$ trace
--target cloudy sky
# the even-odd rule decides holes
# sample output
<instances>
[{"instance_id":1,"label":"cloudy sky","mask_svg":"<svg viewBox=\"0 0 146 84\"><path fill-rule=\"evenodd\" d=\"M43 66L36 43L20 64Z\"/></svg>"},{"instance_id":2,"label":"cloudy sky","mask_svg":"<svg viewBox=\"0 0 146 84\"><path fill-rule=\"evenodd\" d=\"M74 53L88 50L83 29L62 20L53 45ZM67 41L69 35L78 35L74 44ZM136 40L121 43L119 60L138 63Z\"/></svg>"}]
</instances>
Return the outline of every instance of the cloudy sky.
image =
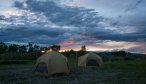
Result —
<instances>
[{"instance_id":1,"label":"cloudy sky","mask_svg":"<svg viewBox=\"0 0 146 84\"><path fill-rule=\"evenodd\" d=\"M0 41L8 43L15 43L24 44L28 42L34 42L38 44L44 45L48 45L58 44L62 46L62 50L72 49L79 50L81 45L87 45L87 50L96 51L104 51L118 49L124 49L128 51L142 53L146 53L146 0L0 0Z\"/></svg>"}]
</instances>

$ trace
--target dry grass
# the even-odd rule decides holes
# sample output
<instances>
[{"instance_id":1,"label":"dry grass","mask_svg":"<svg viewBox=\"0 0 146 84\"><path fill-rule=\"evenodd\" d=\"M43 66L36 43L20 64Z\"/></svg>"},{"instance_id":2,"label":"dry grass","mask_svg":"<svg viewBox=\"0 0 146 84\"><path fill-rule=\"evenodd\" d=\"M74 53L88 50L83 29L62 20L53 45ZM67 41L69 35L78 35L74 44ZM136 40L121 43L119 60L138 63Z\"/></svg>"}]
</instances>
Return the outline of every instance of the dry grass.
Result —
<instances>
[{"instance_id":1,"label":"dry grass","mask_svg":"<svg viewBox=\"0 0 146 84\"><path fill-rule=\"evenodd\" d=\"M1 64L0 69L0 84L146 84L146 67L146 63L145 59L144 61L138 60L140 61L120 61L107 63L106 62L104 67L99 69L97 68L93 68L81 69L77 68L75 60L71 60L69 64L70 64L71 72L69 76L52 76L48 77L36 76L33 74L33 70L34 68L33 64L21 65L10 65L12 66L7 65L3 66Z\"/></svg>"}]
</instances>

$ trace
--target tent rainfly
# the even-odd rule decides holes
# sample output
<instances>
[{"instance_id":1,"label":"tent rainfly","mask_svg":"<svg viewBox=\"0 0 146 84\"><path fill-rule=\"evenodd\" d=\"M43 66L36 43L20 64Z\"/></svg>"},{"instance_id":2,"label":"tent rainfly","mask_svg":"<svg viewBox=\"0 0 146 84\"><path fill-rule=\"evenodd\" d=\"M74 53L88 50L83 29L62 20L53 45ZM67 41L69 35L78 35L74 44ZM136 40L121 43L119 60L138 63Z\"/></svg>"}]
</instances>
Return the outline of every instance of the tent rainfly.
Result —
<instances>
[{"instance_id":1,"label":"tent rainfly","mask_svg":"<svg viewBox=\"0 0 146 84\"><path fill-rule=\"evenodd\" d=\"M102 58L94 53L88 53L84 55L79 57L78 60L78 66L81 67L94 66L101 67L103 63Z\"/></svg>"},{"instance_id":2,"label":"tent rainfly","mask_svg":"<svg viewBox=\"0 0 146 84\"><path fill-rule=\"evenodd\" d=\"M61 74L59 73L64 74L69 74L69 72L68 61L66 57L60 53L56 52L50 52L48 53L47 53L41 56L37 59L35 70L35 74L38 75L46 75L46 76L54 74Z\"/></svg>"}]
</instances>

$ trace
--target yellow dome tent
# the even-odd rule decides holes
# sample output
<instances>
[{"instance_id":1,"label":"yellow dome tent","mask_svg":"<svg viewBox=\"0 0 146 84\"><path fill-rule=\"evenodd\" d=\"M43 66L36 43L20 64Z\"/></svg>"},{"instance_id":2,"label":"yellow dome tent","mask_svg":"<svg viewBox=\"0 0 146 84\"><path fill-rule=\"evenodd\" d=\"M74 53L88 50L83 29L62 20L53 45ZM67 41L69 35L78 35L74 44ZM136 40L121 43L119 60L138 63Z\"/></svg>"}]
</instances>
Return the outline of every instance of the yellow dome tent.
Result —
<instances>
[{"instance_id":1,"label":"yellow dome tent","mask_svg":"<svg viewBox=\"0 0 146 84\"><path fill-rule=\"evenodd\" d=\"M38 58L36 63L35 72L36 75L49 75L61 73L65 74L69 74L69 68L67 63L68 61L66 57L60 53L56 52L51 52L47 53Z\"/></svg>"},{"instance_id":2,"label":"yellow dome tent","mask_svg":"<svg viewBox=\"0 0 146 84\"><path fill-rule=\"evenodd\" d=\"M96 66L101 67L103 63L102 58L99 56L93 53L90 53L86 54L78 58L78 66L81 67L92 66Z\"/></svg>"}]
</instances>

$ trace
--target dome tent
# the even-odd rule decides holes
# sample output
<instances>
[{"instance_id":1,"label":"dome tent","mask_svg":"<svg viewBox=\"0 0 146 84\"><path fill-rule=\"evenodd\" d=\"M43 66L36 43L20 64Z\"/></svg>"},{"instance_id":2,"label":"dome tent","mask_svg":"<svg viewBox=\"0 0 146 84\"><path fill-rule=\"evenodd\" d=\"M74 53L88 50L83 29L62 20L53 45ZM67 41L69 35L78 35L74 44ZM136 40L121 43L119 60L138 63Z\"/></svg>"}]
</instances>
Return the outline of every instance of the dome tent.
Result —
<instances>
[{"instance_id":1,"label":"dome tent","mask_svg":"<svg viewBox=\"0 0 146 84\"><path fill-rule=\"evenodd\" d=\"M67 62L68 62L67 58L63 55L57 52L51 52L47 53L38 58L36 63L35 72L36 75L49 75L61 73L65 74L69 74L69 68Z\"/></svg>"},{"instance_id":2,"label":"dome tent","mask_svg":"<svg viewBox=\"0 0 146 84\"><path fill-rule=\"evenodd\" d=\"M99 56L93 53L88 53L78 58L78 66L81 67L94 66L101 67L103 63L102 58Z\"/></svg>"}]
</instances>

